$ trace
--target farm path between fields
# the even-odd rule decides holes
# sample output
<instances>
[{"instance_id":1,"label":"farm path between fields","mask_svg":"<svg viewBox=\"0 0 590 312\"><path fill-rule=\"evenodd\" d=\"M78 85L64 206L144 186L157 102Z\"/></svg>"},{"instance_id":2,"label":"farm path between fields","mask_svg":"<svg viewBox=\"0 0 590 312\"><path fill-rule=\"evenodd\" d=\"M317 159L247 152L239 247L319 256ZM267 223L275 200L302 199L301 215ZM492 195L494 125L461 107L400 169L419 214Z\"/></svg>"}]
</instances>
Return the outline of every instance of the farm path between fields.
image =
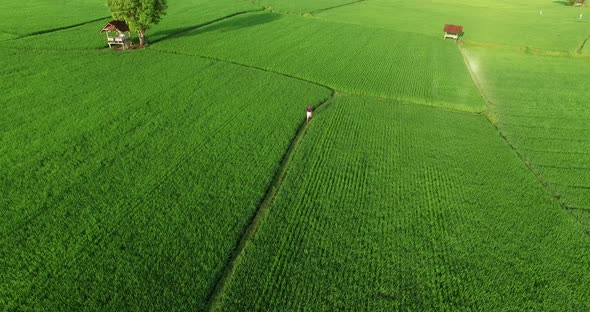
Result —
<instances>
[{"instance_id":1,"label":"farm path between fields","mask_svg":"<svg viewBox=\"0 0 590 312\"><path fill-rule=\"evenodd\" d=\"M223 293L227 282L234 273L238 260L242 255L247 245L254 237L262 221L267 214L275 199L277 192L281 187L282 183L288 172L289 168L289 164L295 152L297 147L303 139L311 122L304 121L300 126L295 135L292 139L288 148L280 161L279 166L272 180L260 201L260 203L249 221L247 226L231 253L227 261L223 271L219 277L215 286L208 295L205 310L210 311L218 303L219 295ZM315 114L319 113L339 95L335 90L329 89L331 93L329 97L315 107Z\"/></svg>"},{"instance_id":2,"label":"farm path between fields","mask_svg":"<svg viewBox=\"0 0 590 312\"><path fill-rule=\"evenodd\" d=\"M489 123L492 126L507 145L515 154L532 174L552 200L569 214L577 223L583 227L582 222L572 214L572 210L590 211L590 208L584 207L576 207L568 205L561 201L559 196L552 192L548 183L540 172L537 171L527 159L521 150L516 147L514 143L510 140L501 128L496 124L497 120L494 109L496 105L490 98L485 89L481 81L479 76L469 58L465 53L464 48L458 44L458 48L463 57L465 64L478 91L488 107L487 111L483 115ZM585 228L584 231L590 237L590 230Z\"/></svg>"}]
</instances>

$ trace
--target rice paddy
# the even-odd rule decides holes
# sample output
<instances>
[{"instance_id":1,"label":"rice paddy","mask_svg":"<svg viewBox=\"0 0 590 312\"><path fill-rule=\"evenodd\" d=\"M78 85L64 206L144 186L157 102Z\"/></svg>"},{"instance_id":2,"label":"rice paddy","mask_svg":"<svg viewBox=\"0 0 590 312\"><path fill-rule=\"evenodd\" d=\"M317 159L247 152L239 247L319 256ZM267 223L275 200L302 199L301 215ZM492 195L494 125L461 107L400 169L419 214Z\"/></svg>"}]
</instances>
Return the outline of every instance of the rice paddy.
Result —
<instances>
[{"instance_id":1,"label":"rice paddy","mask_svg":"<svg viewBox=\"0 0 590 312\"><path fill-rule=\"evenodd\" d=\"M437 0L421 3L393 0L299 0L170 1L167 15L147 33L148 47L126 51L110 50L100 29L111 19L106 1L7 0L0 4L0 191L0 310L192 310L201 311L454 310L590 310L590 142L588 88L587 6L573 7L560 2ZM443 24L461 24L465 29L458 42L442 39ZM316 109L310 123L304 120L307 105Z\"/></svg>"}]
</instances>

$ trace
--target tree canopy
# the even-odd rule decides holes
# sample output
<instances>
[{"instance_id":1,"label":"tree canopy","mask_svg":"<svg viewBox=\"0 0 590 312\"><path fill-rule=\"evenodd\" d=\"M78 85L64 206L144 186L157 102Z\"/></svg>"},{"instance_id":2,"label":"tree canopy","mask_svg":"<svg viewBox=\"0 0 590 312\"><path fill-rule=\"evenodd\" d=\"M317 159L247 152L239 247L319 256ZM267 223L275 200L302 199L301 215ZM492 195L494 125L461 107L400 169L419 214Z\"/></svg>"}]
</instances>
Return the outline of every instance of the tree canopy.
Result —
<instances>
[{"instance_id":1,"label":"tree canopy","mask_svg":"<svg viewBox=\"0 0 590 312\"><path fill-rule=\"evenodd\" d=\"M145 33L152 25L159 23L162 16L166 14L167 4L167 0L108 0L108 4L111 10L113 18L120 20L124 20L129 26L131 30L137 32L140 42L140 46L144 46L146 44Z\"/></svg>"}]
</instances>

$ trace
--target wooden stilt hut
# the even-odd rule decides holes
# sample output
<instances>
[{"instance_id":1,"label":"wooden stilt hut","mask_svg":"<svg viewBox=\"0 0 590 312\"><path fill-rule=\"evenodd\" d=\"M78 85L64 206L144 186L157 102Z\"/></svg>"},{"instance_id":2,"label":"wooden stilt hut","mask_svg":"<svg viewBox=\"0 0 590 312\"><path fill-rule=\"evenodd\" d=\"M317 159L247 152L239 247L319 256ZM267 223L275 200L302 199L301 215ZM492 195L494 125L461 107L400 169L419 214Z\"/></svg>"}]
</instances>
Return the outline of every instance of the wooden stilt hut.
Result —
<instances>
[{"instance_id":1,"label":"wooden stilt hut","mask_svg":"<svg viewBox=\"0 0 590 312\"><path fill-rule=\"evenodd\" d=\"M110 49L114 45L121 45L124 50L129 48L131 42L131 38L129 26L123 21L116 21L114 20L109 22L105 25L101 31L106 33L107 38L107 42Z\"/></svg>"}]
</instances>

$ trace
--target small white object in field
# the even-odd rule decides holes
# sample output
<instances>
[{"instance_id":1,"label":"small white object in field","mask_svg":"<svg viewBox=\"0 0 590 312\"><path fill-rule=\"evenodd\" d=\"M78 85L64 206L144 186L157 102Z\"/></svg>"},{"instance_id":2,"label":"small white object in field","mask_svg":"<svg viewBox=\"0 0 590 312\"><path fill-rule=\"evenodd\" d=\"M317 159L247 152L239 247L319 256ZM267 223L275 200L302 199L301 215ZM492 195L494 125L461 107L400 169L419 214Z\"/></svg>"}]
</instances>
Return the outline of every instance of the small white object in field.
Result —
<instances>
[{"instance_id":1,"label":"small white object in field","mask_svg":"<svg viewBox=\"0 0 590 312\"><path fill-rule=\"evenodd\" d=\"M583 15L584 14L580 13L579 18L579 20L582 20Z\"/></svg>"},{"instance_id":2,"label":"small white object in field","mask_svg":"<svg viewBox=\"0 0 590 312\"><path fill-rule=\"evenodd\" d=\"M542 16L543 12L544 11L540 10L540 16Z\"/></svg>"}]
</instances>

